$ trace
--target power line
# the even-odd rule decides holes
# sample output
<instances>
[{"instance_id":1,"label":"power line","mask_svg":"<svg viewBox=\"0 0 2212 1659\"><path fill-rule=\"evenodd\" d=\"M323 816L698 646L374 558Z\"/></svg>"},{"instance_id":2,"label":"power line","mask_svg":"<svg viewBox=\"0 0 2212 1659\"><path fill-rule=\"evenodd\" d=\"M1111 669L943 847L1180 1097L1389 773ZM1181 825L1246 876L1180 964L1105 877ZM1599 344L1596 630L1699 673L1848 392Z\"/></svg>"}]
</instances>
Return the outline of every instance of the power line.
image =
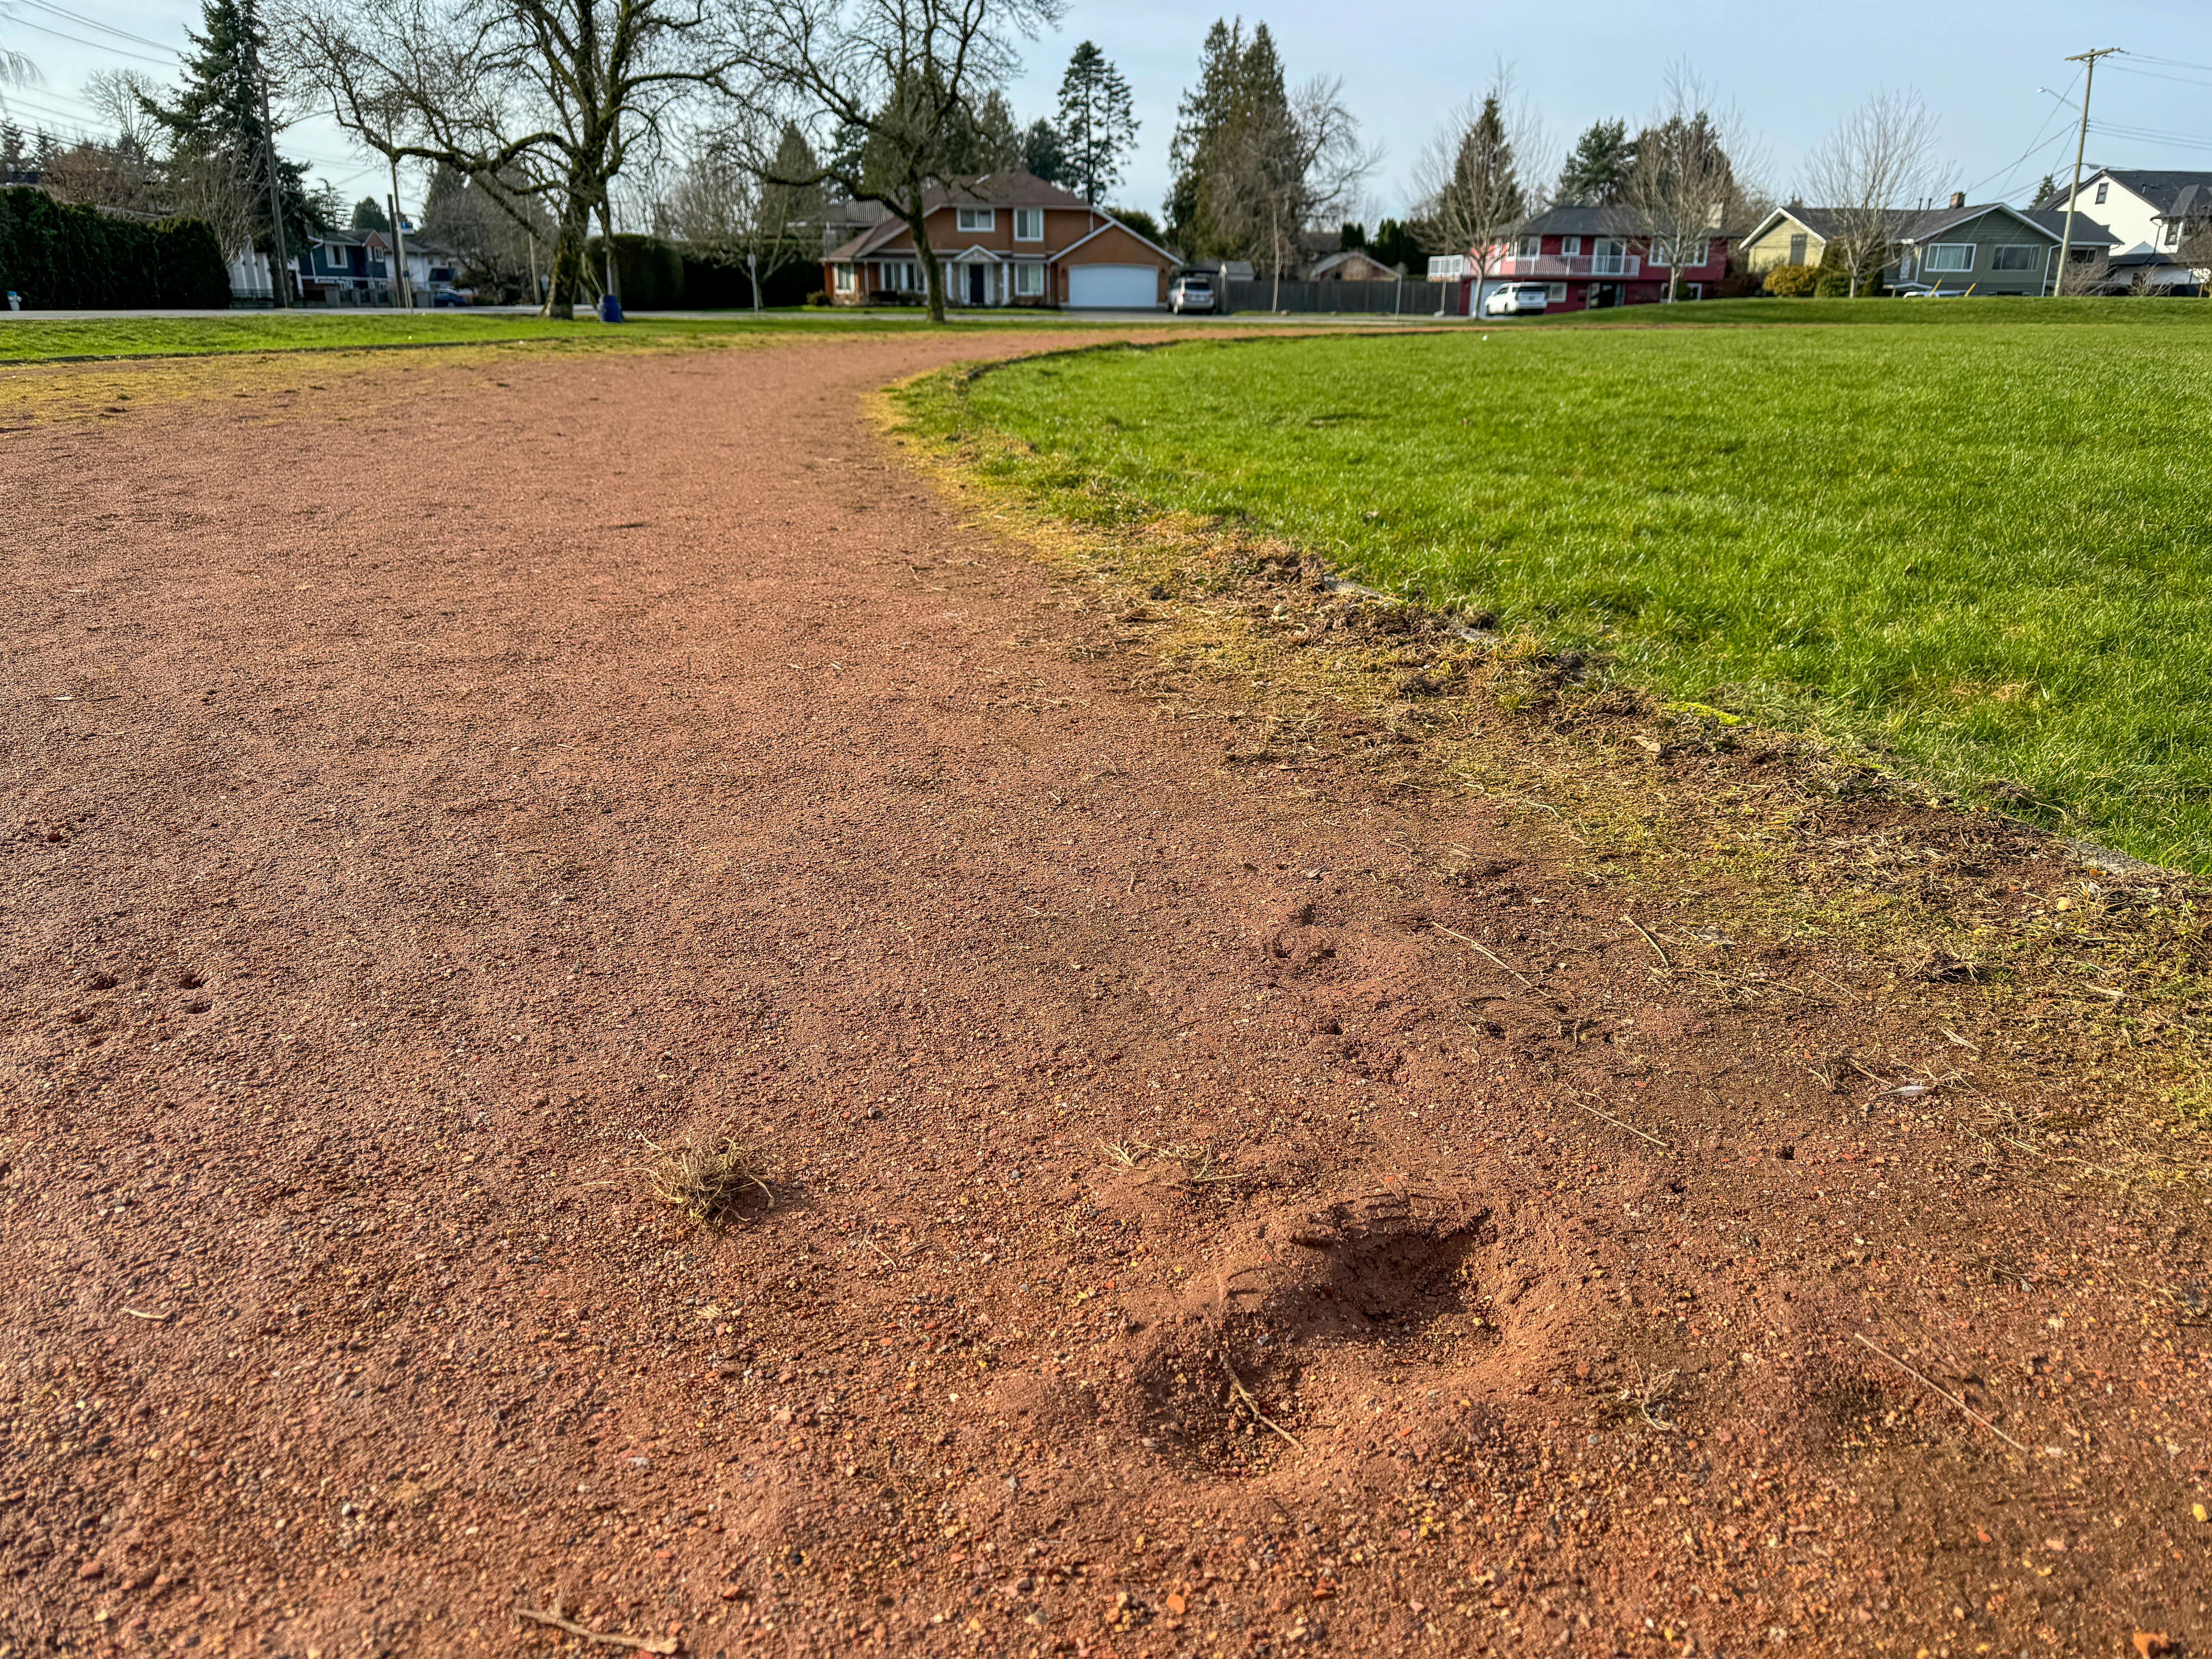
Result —
<instances>
[{"instance_id":1,"label":"power line","mask_svg":"<svg viewBox=\"0 0 2212 1659\"><path fill-rule=\"evenodd\" d=\"M166 43L149 39L49 3L45 0L18 0L21 3L71 22L161 51L175 50Z\"/></svg>"},{"instance_id":2,"label":"power line","mask_svg":"<svg viewBox=\"0 0 2212 1659\"><path fill-rule=\"evenodd\" d=\"M154 64L166 69L174 67L176 58L156 58L65 33L19 16L13 20L17 27L31 29L50 36L101 52Z\"/></svg>"},{"instance_id":3,"label":"power line","mask_svg":"<svg viewBox=\"0 0 2212 1659\"><path fill-rule=\"evenodd\" d=\"M2168 75L2130 66L2112 65L2112 70L2147 78L2153 78L2171 83L2204 88L2212 87L2212 81L2198 77Z\"/></svg>"}]
</instances>

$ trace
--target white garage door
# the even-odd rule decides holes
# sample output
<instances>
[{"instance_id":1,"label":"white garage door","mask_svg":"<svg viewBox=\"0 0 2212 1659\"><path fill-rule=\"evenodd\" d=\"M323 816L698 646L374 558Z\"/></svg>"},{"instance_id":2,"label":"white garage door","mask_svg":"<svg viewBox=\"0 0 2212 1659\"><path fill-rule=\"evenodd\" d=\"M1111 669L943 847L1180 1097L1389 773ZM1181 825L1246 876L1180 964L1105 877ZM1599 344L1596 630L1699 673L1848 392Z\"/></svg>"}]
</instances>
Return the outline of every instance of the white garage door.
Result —
<instances>
[{"instance_id":1,"label":"white garage door","mask_svg":"<svg viewBox=\"0 0 2212 1659\"><path fill-rule=\"evenodd\" d=\"M1097 264L1072 266L1070 270L1070 307L1156 310L1158 305L1158 280L1156 267Z\"/></svg>"}]
</instances>

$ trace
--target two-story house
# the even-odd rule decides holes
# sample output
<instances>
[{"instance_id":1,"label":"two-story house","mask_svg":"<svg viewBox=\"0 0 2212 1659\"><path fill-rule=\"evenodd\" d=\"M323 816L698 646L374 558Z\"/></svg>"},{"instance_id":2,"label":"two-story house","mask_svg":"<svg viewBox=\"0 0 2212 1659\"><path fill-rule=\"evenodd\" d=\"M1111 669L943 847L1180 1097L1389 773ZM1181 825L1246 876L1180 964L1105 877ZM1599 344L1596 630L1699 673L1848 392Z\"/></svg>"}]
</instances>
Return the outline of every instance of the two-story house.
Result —
<instances>
[{"instance_id":1,"label":"two-story house","mask_svg":"<svg viewBox=\"0 0 2212 1659\"><path fill-rule=\"evenodd\" d=\"M2212 278L2203 257L2184 258L2183 245L2212 226L2212 171L2114 169L2100 167L2083 180L2077 192L2063 188L2039 207L2063 216L2071 193L2076 216L2088 215L2109 227L2115 248L2108 262L2120 284L2162 290L2203 285Z\"/></svg>"},{"instance_id":2,"label":"two-story house","mask_svg":"<svg viewBox=\"0 0 2212 1659\"><path fill-rule=\"evenodd\" d=\"M1509 246L1498 250L1478 277L1473 258L1431 261L1431 280L1457 281L1462 286L1459 312L1477 316L1491 292L1507 283L1541 281L1548 289L1547 311L1553 313L1664 301L1677 278L1680 297L1698 300L1726 275L1729 238L1719 230L1697 237L1679 250L1650 234L1638 217L1622 207L1565 204L1549 209L1523 222Z\"/></svg>"},{"instance_id":3,"label":"two-story house","mask_svg":"<svg viewBox=\"0 0 2212 1659\"><path fill-rule=\"evenodd\" d=\"M380 232L330 229L319 233L296 257L301 300L307 304L384 306L394 303L391 246Z\"/></svg>"},{"instance_id":4,"label":"two-story house","mask_svg":"<svg viewBox=\"0 0 2212 1659\"><path fill-rule=\"evenodd\" d=\"M925 198L925 220L931 251L943 270L947 304L965 308L1035 306L1151 310L1164 305L1168 284L1181 264L1176 256L1072 193L1018 170L954 181L949 188L933 188ZM824 256L824 286L835 305L916 303L926 298L926 273L906 222L886 216Z\"/></svg>"}]
</instances>

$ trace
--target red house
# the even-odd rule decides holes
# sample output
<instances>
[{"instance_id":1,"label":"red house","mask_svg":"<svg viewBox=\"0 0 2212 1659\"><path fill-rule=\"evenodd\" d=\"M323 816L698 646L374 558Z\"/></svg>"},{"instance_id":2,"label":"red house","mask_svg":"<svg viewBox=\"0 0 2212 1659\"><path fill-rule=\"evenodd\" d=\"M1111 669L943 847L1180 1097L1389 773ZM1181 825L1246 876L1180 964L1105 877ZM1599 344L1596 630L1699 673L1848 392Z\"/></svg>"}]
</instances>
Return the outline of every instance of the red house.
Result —
<instances>
[{"instance_id":1,"label":"red house","mask_svg":"<svg viewBox=\"0 0 2212 1659\"><path fill-rule=\"evenodd\" d=\"M1726 274L1729 238L1719 230L1696 240L1678 252L1649 234L1626 209L1607 206L1561 205L1547 210L1524 222L1510 247L1499 249L1481 277L1481 294L1475 294L1475 261L1468 258L1449 275L1461 282L1461 314L1480 315L1480 302L1502 284L1535 281L1547 283L1548 313L1664 301L1672 279L1679 276L1681 299L1699 299Z\"/></svg>"}]
</instances>

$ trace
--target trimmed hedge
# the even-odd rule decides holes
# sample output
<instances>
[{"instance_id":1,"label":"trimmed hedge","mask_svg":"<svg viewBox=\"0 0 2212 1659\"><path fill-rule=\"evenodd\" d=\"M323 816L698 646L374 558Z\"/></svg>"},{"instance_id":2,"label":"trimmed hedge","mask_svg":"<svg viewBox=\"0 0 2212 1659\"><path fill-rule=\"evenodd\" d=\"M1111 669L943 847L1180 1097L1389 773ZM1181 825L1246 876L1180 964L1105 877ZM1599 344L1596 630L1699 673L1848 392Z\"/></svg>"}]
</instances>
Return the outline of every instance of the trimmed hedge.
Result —
<instances>
[{"instance_id":1,"label":"trimmed hedge","mask_svg":"<svg viewBox=\"0 0 2212 1659\"><path fill-rule=\"evenodd\" d=\"M113 216L82 205L61 204L34 186L0 188L0 288L17 291L26 309L174 308L225 308L230 304L230 280L213 229L198 219L177 216L155 222Z\"/></svg>"},{"instance_id":2,"label":"trimmed hedge","mask_svg":"<svg viewBox=\"0 0 2212 1659\"><path fill-rule=\"evenodd\" d=\"M753 305L750 284L742 256L703 252L693 246L646 234L617 234L614 240L617 281L624 311L745 309ZM763 304L771 307L799 306L822 280L819 259L803 258L787 262L763 280ZM587 241L585 256L593 287L604 280L603 238L595 237Z\"/></svg>"}]
</instances>

